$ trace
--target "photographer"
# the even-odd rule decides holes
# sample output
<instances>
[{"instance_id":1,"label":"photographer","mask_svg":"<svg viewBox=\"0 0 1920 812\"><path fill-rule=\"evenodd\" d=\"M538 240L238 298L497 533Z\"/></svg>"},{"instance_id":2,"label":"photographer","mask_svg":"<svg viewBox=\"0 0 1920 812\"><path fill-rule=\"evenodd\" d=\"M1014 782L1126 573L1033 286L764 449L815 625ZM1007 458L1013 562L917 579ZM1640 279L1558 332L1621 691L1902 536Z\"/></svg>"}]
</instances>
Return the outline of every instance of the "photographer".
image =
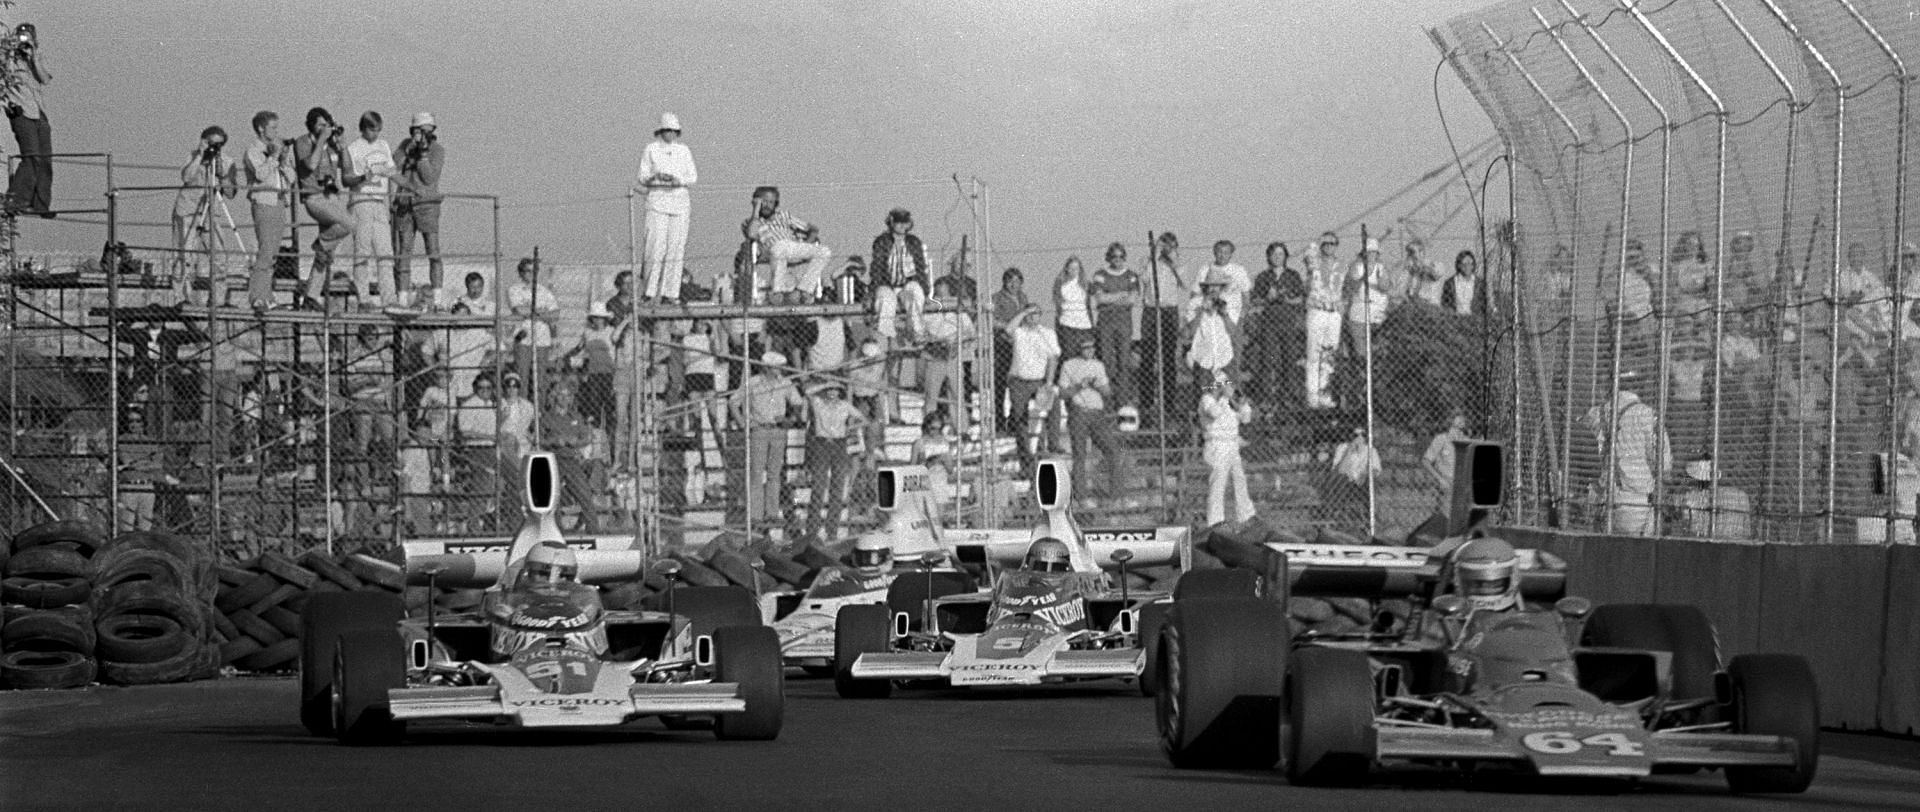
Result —
<instances>
[{"instance_id":1,"label":"photographer","mask_svg":"<svg viewBox=\"0 0 1920 812\"><path fill-rule=\"evenodd\" d=\"M443 195L438 187L445 160L445 148L437 142L437 126L431 112L420 112L413 117L408 137L400 143L401 160L392 203L393 244L395 257L395 275L398 280L410 281L410 258L415 232L419 234L428 258L432 298L427 304L438 305L444 280L440 236L440 217Z\"/></svg>"},{"instance_id":2,"label":"photographer","mask_svg":"<svg viewBox=\"0 0 1920 812\"><path fill-rule=\"evenodd\" d=\"M32 23L22 23L15 27L5 50L7 65L13 79L6 90L5 102L9 121L17 142L21 160L10 178L6 208L11 214L23 211L51 218L52 149L50 123L44 107L43 87L50 84L51 76L37 39L37 31Z\"/></svg>"},{"instance_id":3,"label":"photographer","mask_svg":"<svg viewBox=\"0 0 1920 812\"><path fill-rule=\"evenodd\" d=\"M275 261L289 222L287 190L292 186L291 147L280 139L279 120L276 112L261 110L251 119L256 140L247 150L242 162L254 226L257 250L249 277L249 303L254 310L263 311L272 305L272 284ZM296 305L302 304L302 296L296 295Z\"/></svg>"},{"instance_id":4,"label":"photographer","mask_svg":"<svg viewBox=\"0 0 1920 812\"><path fill-rule=\"evenodd\" d=\"M1199 288L1186 304L1186 319L1189 343L1185 358L1194 367L1195 381L1206 381L1237 371L1234 334L1238 312L1234 305L1231 280L1216 266L1202 279ZM1183 408L1193 402L1186 401L1178 405Z\"/></svg>"},{"instance_id":5,"label":"photographer","mask_svg":"<svg viewBox=\"0 0 1920 812\"><path fill-rule=\"evenodd\" d=\"M230 199L237 193L237 161L223 153L229 136L219 125L204 128L180 172L181 188L177 194L171 217L174 237L174 246L184 266L186 251L197 248L212 251L222 242L216 221L217 213L213 208L221 203L214 193ZM197 231L205 233L205 242L197 244L193 241Z\"/></svg>"},{"instance_id":6,"label":"photographer","mask_svg":"<svg viewBox=\"0 0 1920 812\"><path fill-rule=\"evenodd\" d=\"M339 141L345 130L336 125L329 112L320 106L309 109L305 119L307 133L292 143L298 188L308 214L320 229L313 244L314 258L311 274L305 285L309 294L325 290L335 249L355 231L341 196L342 152Z\"/></svg>"}]
</instances>

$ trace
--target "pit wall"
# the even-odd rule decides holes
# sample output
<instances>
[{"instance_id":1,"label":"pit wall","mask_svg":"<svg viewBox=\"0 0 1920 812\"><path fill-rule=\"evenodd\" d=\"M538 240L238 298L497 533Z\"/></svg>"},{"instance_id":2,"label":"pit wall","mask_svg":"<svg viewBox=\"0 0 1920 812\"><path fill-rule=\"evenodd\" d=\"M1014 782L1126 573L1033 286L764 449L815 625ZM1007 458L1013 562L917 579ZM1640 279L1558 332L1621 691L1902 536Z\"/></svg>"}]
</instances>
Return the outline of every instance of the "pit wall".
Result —
<instances>
[{"instance_id":1,"label":"pit wall","mask_svg":"<svg viewBox=\"0 0 1920 812\"><path fill-rule=\"evenodd\" d=\"M1794 653L1808 658L1818 678L1823 726L1911 735L1920 730L1920 603L1913 600L1920 577L1920 547L1719 543L1665 538L1625 537L1510 528L1500 534L1520 547L1535 547L1555 553L1569 561L1569 593L1601 603L1674 603L1699 605L1716 625L1723 658L1753 652Z\"/></svg>"}]
</instances>

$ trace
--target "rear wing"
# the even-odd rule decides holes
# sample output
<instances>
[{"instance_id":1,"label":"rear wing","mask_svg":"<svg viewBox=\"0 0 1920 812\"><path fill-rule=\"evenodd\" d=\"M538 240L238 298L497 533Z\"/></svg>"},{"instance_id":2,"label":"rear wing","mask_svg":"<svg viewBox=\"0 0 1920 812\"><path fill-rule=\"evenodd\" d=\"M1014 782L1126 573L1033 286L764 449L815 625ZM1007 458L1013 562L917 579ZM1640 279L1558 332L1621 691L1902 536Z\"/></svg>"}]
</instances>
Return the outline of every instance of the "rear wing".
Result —
<instances>
[{"instance_id":1,"label":"rear wing","mask_svg":"<svg viewBox=\"0 0 1920 812\"><path fill-rule=\"evenodd\" d=\"M436 585L454 588L484 588L497 584L508 567L514 539L450 539L405 541L402 545L405 556L404 571L409 585L425 585L431 579ZM645 570L645 554L639 550L604 546L601 538L590 537L565 541L574 552L579 565L579 581L590 584L630 581L641 577Z\"/></svg>"},{"instance_id":2,"label":"rear wing","mask_svg":"<svg viewBox=\"0 0 1920 812\"><path fill-rule=\"evenodd\" d=\"M1429 593L1442 577L1442 560L1430 556L1428 548L1356 545L1268 543L1264 546L1275 555L1270 560L1268 578L1277 578L1284 569L1289 595L1311 597L1397 598ZM1518 574L1522 599L1535 602L1551 602L1565 595L1566 588L1566 562L1548 552L1532 549L1518 549Z\"/></svg>"},{"instance_id":3,"label":"rear wing","mask_svg":"<svg viewBox=\"0 0 1920 812\"><path fill-rule=\"evenodd\" d=\"M1130 551L1129 568L1174 565L1183 570L1190 568L1192 555L1190 528L1183 526L1161 526L1080 530L1079 535L1093 561L1103 571L1118 571L1119 565L1112 558L1114 552L1123 549ZM942 533L942 544L962 564L989 565L1003 569L1021 567L1028 548L1035 537L1035 531L995 530L947 530Z\"/></svg>"}]
</instances>

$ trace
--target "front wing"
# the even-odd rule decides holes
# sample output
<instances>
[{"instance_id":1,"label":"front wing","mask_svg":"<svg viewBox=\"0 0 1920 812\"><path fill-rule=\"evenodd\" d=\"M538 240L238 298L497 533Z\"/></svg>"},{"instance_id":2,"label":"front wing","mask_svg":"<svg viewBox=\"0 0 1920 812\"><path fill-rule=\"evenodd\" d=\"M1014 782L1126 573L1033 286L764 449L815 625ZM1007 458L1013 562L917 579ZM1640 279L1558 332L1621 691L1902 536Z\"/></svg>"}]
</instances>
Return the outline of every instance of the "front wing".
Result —
<instances>
[{"instance_id":1,"label":"front wing","mask_svg":"<svg viewBox=\"0 0 1920 812\"><path fill-rule=\"evenodd\" d=\"M1404 727L1381 723L1378 727L1376 752L1378 759L1447 760L1514 763L1528 766L1542 776L1645 777L1657 766L1713 766L1794 767L1798 752L1793 740L1778 736L1713 732L1539 730L1523 733L1491 729Z\"/></svg>"},{"instance_id":2,"label":"front wing","mask_svg":"<svg viewBox=\"0 0 1920 812\"><path fill-rule=\"evenodd\" d=\"M410 687L389 689L388 696L391 715L398 721L441 719L497 722L528 728L614 726L642 717L669 714L708 714L742 712L747 708L737 683L633 683L629 664L602 663L591 690L577 693L550 693L539 690L518 671L508 666L479 666L492 673L493 684L468 687Z\"/></svg>"},{"instance_id":3,"label":"front wing","mask_svg":"<svg viewBox=\"0 0 1920 812\"><path fill-rule=\"evenodd\" d=\"M1138 676L1144 668L1144 653L1137 649L1110 649L1106 650L1065 650L1054 652L1049 657L1033 659L985 660L955 657L953 652L899 652L862 654L853 665L851 671L854 678L903 680L942 679L957 687L984 685L1034 685L1050 681Z\"/></svg>"}]
</instances>

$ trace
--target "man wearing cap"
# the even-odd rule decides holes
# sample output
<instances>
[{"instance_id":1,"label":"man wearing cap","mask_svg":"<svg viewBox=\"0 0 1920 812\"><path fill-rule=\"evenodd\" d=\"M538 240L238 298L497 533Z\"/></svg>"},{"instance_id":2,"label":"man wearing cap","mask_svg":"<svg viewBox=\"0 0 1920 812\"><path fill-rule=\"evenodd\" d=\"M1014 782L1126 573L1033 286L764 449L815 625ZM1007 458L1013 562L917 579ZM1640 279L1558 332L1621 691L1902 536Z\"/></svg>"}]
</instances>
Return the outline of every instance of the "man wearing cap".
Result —
<instances>
[{"instance_id":1,"label":"man wearing cap","mask_svg":"<svg viewBox=\"0 0 1920 812\"><path fill-rule=\"evenodd\" d=\"M809 517L806 534L817 540L830 542L848 499L854 466L849 447L867 421L844 397L845 385L836 381L823 381L812 386L809 393L806 459L810 482Z\"/></svg>"},{"instance_id":2,"label":"man wearing cap","mask_svg":"<svg viewBox=\"0 0 1920 812\"><path fill-rule=\"evenodd\" d=\"M403 284L411 282L410 257L416 232L428 259L431 298L426 304L431 309L438 310L443 296L442 289L444 283L440 236L440 219L443 196L439 184L445 160L445 148L437 141L437 127L433 114L424 111L413 115L408 136L399 146L401 157L392 203L392 217L395 275Z\"/></svg>"},{"instance_id":3,"label":"man wearing cap","mask_svg":"<svg viewBox=\"0 0 1920 812\"><path fill-rule=\"evenodd\" d=\"M1307 308L1305 317L1306 339L1305 363L1306 397L1310 408L1331 408L1337 405L1329 392L1329 385L1342 330L1344 269L1337 257L1337 250L1340 243L1338 235L1329 231L1310 247L1304 259L1306 270Z\"/></svg>"},{"instance_id":4,"label":"man wearing cap","mask_svg":"<svg viewBox=\"0 0 1920 812\"><path fill-rule=\"evenodd\" d=\"M1210 470L1207 522L1210 527L1228 521L1226 498L1230 486L1233 494L1232 521L1243 522L1253 517L1255 509L1250 496L1241 450L1240 424L1251 419L1251 407L1236 395L1230 378L1223 374L1216 374L1200 400L1199 411L1204 433L1203 457Z\"/></svg>"},{"instance_id":5,"label":"man wearing cap","mask_svg":"<svg viewBox=\"0 0 1920 812\"><path fill-rule=\"evenodd\" d=\"M791 416L793 410L805 406L805 401L783 369L788 366L788 357L778 352L765 352L731 403L736 422L747 428L751 480L745 484L750 518L757 523L779 516L789 429L796 425Z\"/></svg>"},{"instance_id":6,"label":"man wearing cap","mask_svg":"<svg viewBox=\"0 0 1920 812\"><path fill-rule=\"evenodd\" d=\"M1380 258L1380 245L1378 239L1369 237L1365 243L1362 255L1349 266L1347 280L1350 292L1345 320L1350 348L1356 358L1362 358L1369 352L1371 335L1383 322L1392 303L1389 296L1389 285L1385 277L1387 270Z\"/></svg>"},{"instance_id":7,"label":"man wearing cap","mask_svg":"<svg viewBox=\"0 0 1920 812\"><path fill-rule=\"evenodd\" d=\"M742 225L743 233L757 244L772 265L772 287L776 301L792 299L807 303L818 297L831 251L818 241L818 230L812 225L780 209L780 193L775 186L757 187L753 196L754 212ZM804 270L797 275L790 273L789 265L796 262L805 262Z\"/></svg>"},{"instance_id":8,"label":"man wearing cap","mask_svg":"<svg viewBox=\"0 0 1920 812\"><path fill-rule=\"evenodd\" d=\"M697 169L690 149L680 141L681 125L675 113L663 113L654 133L655 139L644 148L633 190L646 196L644 267L641 301L678 302L690 216L690 186L697 182Z\"/></svg>"},{"instance_id":9,"label":"man wearing cap","mask_svg":"<svg viewBox=\"0 0 1920 812\"><path fill-rule=\"evenodd\" d=\"M1089 337L1081 339L1075 357L1067 359L1061 366L1059 383L1062 398L1069 404L1068 424L1073 456L1074 481L1088 484L1090 493L1096 492L1111 498L1123 497L1125 457L1118 444L1114 416L1108 408L1112 387L1106 366L1097 356L1097 340ZM1093 480L1087 476L1090 458L1096 445L1105 461L1108 475L1103 487L1092 487Z\"/></svg>"},{"instance_id":10,"label":"man wearing cap","mask_svg":"<svg viewBox=\"0 0 1920 812\"><path fill-rule=\"evenodd\" d=\"M1189 344L1185 358L1195 370L1196 382L1211 380L1216 374L1231 374L1236 357L1234 336L1239 315L1231 289L1232 283L1227 274L1216 267L1210 269L1185 307L1186 324L1189 331Z\"/></svg>"},{"instance_id":11,"label":"man wearing cap","mask_svg":"<svg viewBox=\"0 0 1920 812\"><path fill-rule=\"evenodd\" d=\"M1745 491L1735 486L1722 484L1717 479L1717 469L1711 456L1704 455L1689 462L1684 469L1693 486L1680 497L1681 512L1686 533L1691 537L1722 539L1751 539L1751 499Z\"/></svg>"},{"instance_id":12,"label":"man wearing cap","mask_svg":"<svg viewBox=\"0 0 1920 812\"><path fill-rule=\"evenodd\" d=\"M1029 410L1036 394L1054 378L1057 362L1062 354L1055 332L1037 320L1038 307L1030 304L1020 310L1011 321L1012 354L1007 377L1010 400L1010 419L1016 427L1029 427ZM1024 429L1018 436L1017 448L1025 471L1031 472L1038 453L1030 447ZM1046 438L1043 430L1041 442Z\"/></svg>"}]
</instances>

